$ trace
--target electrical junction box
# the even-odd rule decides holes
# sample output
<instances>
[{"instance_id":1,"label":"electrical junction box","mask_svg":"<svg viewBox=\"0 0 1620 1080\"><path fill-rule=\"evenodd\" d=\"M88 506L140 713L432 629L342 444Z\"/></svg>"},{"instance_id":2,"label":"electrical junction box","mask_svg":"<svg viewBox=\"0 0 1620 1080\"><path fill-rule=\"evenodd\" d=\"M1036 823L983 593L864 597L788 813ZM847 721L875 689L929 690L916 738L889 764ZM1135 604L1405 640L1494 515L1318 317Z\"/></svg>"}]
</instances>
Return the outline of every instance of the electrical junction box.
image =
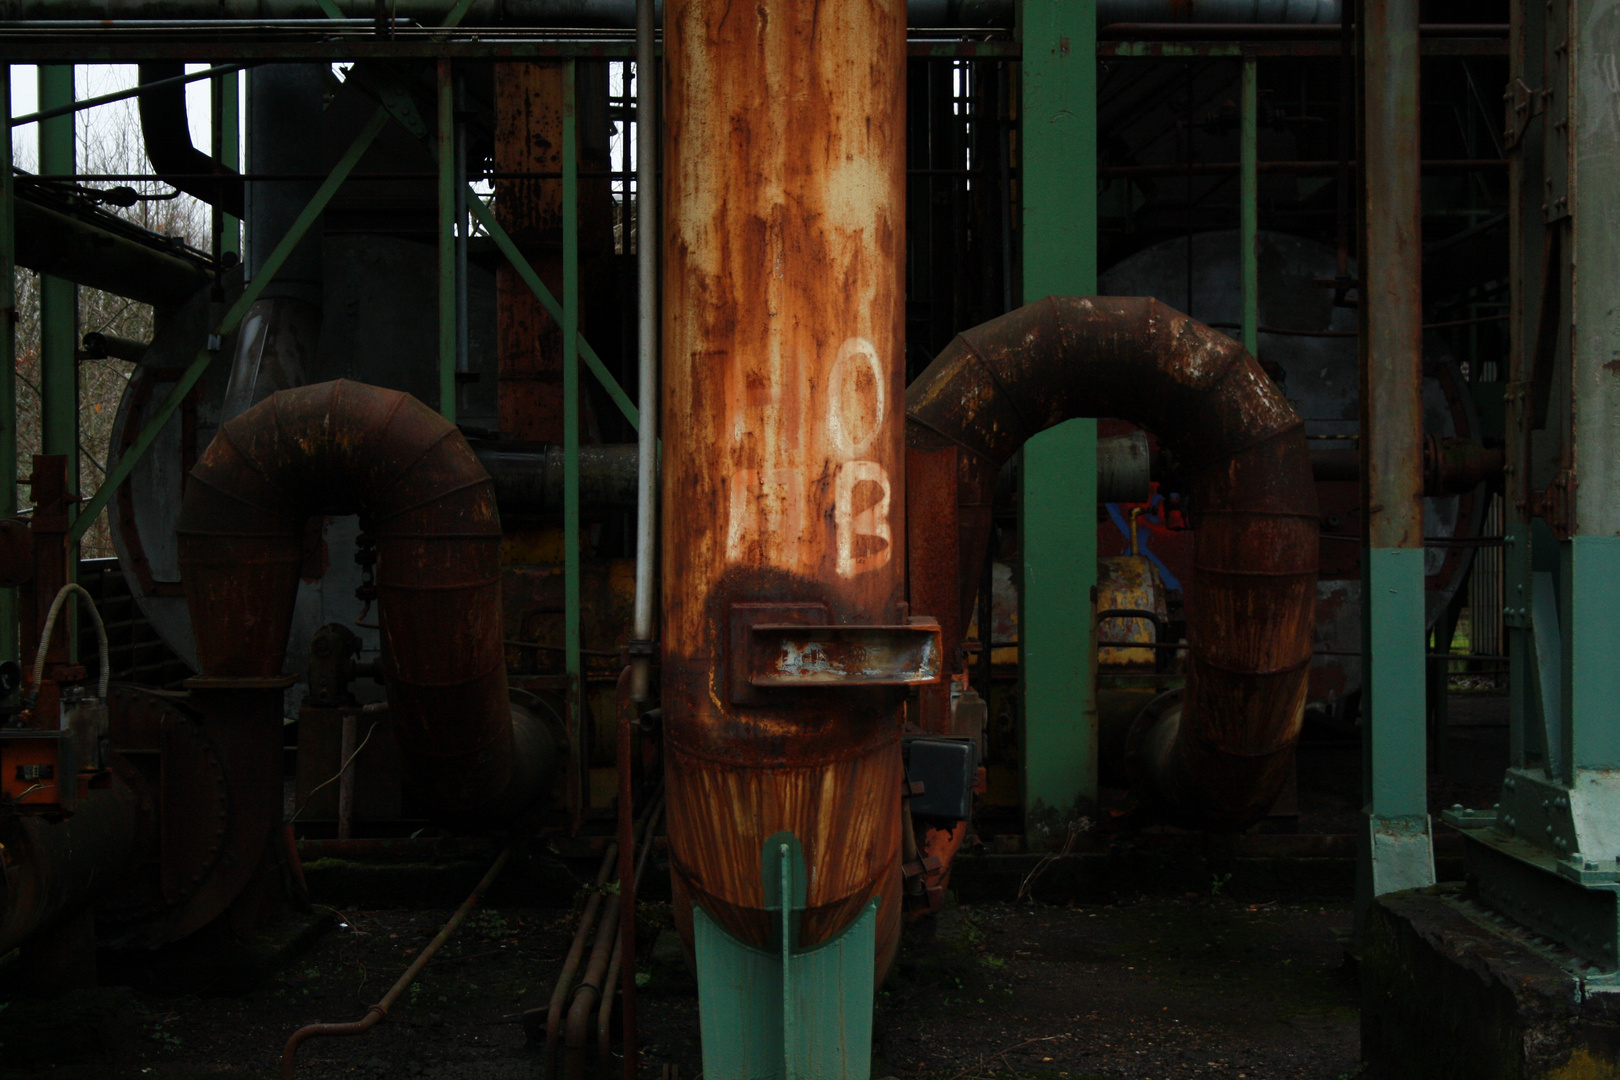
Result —
<instances>
[{"instance_id":1,"label":"electrical junction box","mask_svg":"<svg viewBox=\"0 0 1620 1080\"><path fill-rule=\"evenodd\" d=\"M921 783L922 791L910 796L910 812L915 815L956 821L970 819L972 811L972 792L978 766L977 742L970 739L920 737L905 740L906 778L913 785Z\"/></svg>"}]
</instances>

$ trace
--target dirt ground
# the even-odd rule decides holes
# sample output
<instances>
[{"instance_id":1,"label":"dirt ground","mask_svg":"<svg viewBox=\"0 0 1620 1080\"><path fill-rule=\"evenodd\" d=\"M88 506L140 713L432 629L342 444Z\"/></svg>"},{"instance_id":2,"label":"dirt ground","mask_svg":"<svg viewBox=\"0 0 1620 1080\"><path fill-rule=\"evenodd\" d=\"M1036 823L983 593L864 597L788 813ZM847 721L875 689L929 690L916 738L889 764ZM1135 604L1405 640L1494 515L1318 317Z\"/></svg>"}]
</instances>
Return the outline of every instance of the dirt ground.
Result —
<instances>
[{"instance_id":1,"label":"dirt ground","mask_svg":"<svg viewBox=\"0 0 1620 1080\"><path fill-rule=\"evenodd\" d=\"M1138 898L1107 906L1075 907L996 902L949 907L932 926L909 930L896 970L881 991L875 1025L874 1077L972 1078L1323 1078L1355 1077L1358 1069L1356 992L1344 969L1343 938L1352 922L1348 907L1239 902L1216 894ZM330 912L334 927L259 990L225 997L170 996L124 987L81 994L47 1005L18 998L0 1011L0 1076L72 1079L194 1080L275 1077L286 1036L303 1023L359 1019L450 914L446 909ZM521 1012L545 1003L568 946L573 912L502 906L478 912L440 954L383 1024L362 1037L309 1040L299 1053L297 1075L305 1080L339 1077L438 1080L533 1078L542 1074L542 1055L526 1040ZM701 1073L695 986L667 933L647 958L641 1004L645 1077L658 1079L670 1063L692 1080ZM649 930L668 920L667 906L646 905Z\"/></svg>"},{"instance_id":2,"label":"dirt ground","mask_svg":"<svg viewBox=\"0 0 1620 1080\"><path fill-rule=\"evenodd\" d=\"M1231 895L1240 882L1206 870L1180 875L1195 892L1165 894L1164 874L1152 895L1092 888L1085 901L1046 894L1047 903L1014 902L1017 886L981 881L973 903L949 906L937 919L909 928L895 970L879 992L872 1077L905 1080L1296 1080L1337 1080L1360 1076L1357 993L1344 953L1352 922L1350 903L1304 903L1260 894ZM211 996L162 993L164 979L125 958L123 985L44 1003L9 995L27 980L16 955L0 971L0 1080L269 1080L277 1075L286 1037L303 1024L360 1019L440 927L468 886L457 882L428 893L401 880L373 891L442 906L418 910L326 909L324 935L254 988L232 993L211 977L178 982L213 987ZM300 1080L539 1080L544 1057L526 1036L521 1014L547 1002L584 895L565 872L548 883L504 884L429 966L384 1023L362 1037L310 1040L298 1054ZM643 904L641 1020L644 1080L702 1080L696 987L669 927L667 904ZM1454 697L1445 759L1430 777L1431 806L1490 805L1506 756L1505 699ZM1354 829L1360 801L1359 747L1344 733L1325 732L1306 739L1300 753L1300 832L1342 835ZM1291 879L1289 896L1307 895L1318 861L1306 859ZM618 1078L619 1061L600 1075Z\"/></svg>"}]
</instances>

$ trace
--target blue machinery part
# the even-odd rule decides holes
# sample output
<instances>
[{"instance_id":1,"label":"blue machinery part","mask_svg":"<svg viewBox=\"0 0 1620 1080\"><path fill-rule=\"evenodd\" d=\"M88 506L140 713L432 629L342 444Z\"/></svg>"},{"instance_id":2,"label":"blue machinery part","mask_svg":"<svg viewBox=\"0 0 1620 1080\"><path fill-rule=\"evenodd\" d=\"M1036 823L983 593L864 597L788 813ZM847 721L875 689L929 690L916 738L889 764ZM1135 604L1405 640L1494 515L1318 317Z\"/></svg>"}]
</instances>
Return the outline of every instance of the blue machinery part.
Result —
<instances>
[{"instance_id":1,"label":"blue machinery part","mask_svg":"<svg viewBox=\"0 0 1620 1080\"><path fill-rule=\"evenodd\" d=\"M697 904L693 911L704 1069L706 1080L867 1080L870 1074L877 905L876 899L837 937L809 949L798 949L800 914L806 906L807 870L800 841L789 831L774 833L763 846L760 860L765 910L780 913L772 950L757 949L732 937Z\"/></svg>"}]
</instances>

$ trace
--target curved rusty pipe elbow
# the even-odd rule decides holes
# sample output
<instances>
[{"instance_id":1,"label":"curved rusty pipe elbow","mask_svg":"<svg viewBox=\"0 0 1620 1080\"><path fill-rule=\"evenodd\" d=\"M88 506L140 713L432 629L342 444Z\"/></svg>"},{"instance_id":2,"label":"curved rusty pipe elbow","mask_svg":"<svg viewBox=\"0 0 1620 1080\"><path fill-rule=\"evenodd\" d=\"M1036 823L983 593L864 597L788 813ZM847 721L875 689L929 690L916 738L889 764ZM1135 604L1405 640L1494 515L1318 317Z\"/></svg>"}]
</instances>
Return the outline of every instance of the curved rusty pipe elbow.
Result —
<instances>
[{"instance_id":1,"label":"curved rusty pipe elbow","mask_svg":"<svg viewBox=\"0 0 1620 1080\"><path fill-rule=\"evenodd\" d=\"M550 736L508 702L502 627L499 523L491 480L456 427L407 394L345 380L278 392L225 424L191 472L178 524L179 560L203 675L263 678L281 673L303 560L307 521L313 516L357 514L375 541L383 675L398 741L420 791L440 818L467 825L521 811L545 790L551 755Z\"/></svg>"},{"instance_id":2,"label":"curved rusty pipe elbow","mask_svg":"<svg viewBox=\"0 0 1620 1080\"><path fill-rule=\"evenodd\" d=\"M1169 711L1138 723L1138 760L1148 781L1176 817L1211 829L1242 828L1263 816L1289 772L1300 725L1312 652L1318 552L1318 512L1310 457L1299 416L1239 343L1151 298L1046 298L959 335L907 389L908 443L920 447L954 444L965 450L959 484L965 537L982 563L995 472L1029 437L1072 417L1120 417L1149 429L1187 466L1196 524L1194 572L1188 588L1188 677L1179 714ZM973 581L963 583L963 623L973 601Z\"/></svg>"}]
</instances>

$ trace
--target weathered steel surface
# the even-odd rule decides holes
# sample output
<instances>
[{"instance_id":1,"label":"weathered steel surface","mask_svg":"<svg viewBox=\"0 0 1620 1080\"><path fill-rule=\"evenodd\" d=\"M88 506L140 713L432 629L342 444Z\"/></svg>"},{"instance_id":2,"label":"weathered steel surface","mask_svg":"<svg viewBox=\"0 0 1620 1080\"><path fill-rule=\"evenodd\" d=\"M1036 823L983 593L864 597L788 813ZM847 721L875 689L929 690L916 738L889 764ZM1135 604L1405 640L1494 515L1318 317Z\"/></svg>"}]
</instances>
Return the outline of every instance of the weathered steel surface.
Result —
<instances>
[{"instance_id":1,"label":"weathered steel surface","mask_svg":"<svg viewBox=\"0 0 1620 1080\"><path fill-rule=\"evenodd\" d=\"M1187 597L1189 656L1185 715L1154 769L1155 786L1177 814L1210 827L1243 827L1263 814L1289 772L1301 718L1311 653L1317 560L1318 510L1308 450L1299 418L1284 397L1237 342L1153 300L1128 298L1048 298L960 335L907 389L908 440L915 448L949 442L963 447L962 502L987 504L998 467L1033 434L1073 416L1120 416L1156 432L1186 466L1196 507L1195 589Z\"/></svg>"},{"instance_id":2,"label":"weathered steel surface","mask_svg":"<svg viewBox=\"0 0 1620 1080\"><path fill-rule=\"evenodd\" d=\"M305 521L313 514L357 514L376 541L378 601L384 677L398 738L419 791L446 817L464 819L527 799L528 777L515 751L504 661L499 563L501 532L490 479L456 428L407 394L344 380L281 392L224 425L190 476L177 531L183 577L203 675L233 677L274 676L281 672L299 577Z\"/></svg>"},{"instance_id":3,"label":"weathered steel surface","mask_svg":"<svg viewBox=\"0 0 1620 1080\"><path fill-rule=\"evenodd\" d=\"M509 439L559 443L562 435L562 331L514 270L503 262L497 269L497 334L499 362L499 410L501 431ZM495 171L500 172L541 172L557 175L561 167L562 87L564 64L499 64L495 81ZM559 245L562 216L560 179L496 181L498 218L555 295L561 293L563 274Z\"/></svg>"},{"instance_id":4,"label":"weathered steel surface","mask_svg":"<svg viewBox=\"0 0 1620 1080\"><path fill-rule=\"evenodd\" d=\"M930 620L901 626L826 626L759 623L751 626L748 645L749 683L756 688L775 689L862 686L917 686L937 684L941 678L940 626Z\"/></svg>"},{"instance_id":5,"label":"weathered steel surface","mask_svg":"<svg viewBox=\"0 0 1620 1080\"><path fill-rule=\"evenodd\" d=\"M829 617L767 621L904 625L904 465L900 415L902 397L905 12L900 0L807 4L777 0L742 7L697 0L674 0L666 5L665 252L663 553L663 681L670 849L681 923L690 941L690 901L698 901L733 937L764 947L774 917L763 910L760 853L767 837L787 829L802 841L811 876L800 944L808 948L839 932L878 896L877 968L885 971L897 946L899 921L900 703L893 688L819 689L812 694L758 690L767 700L737 705L728 696L733 604L772 602L824 607Z\"/></svg>"},{"instance_id":6,"label":"weathered steel surface","mask_svg":"<svg viewBox=\"0 0 1620 1080\"><path fill-rule=\"evenodd\" d=\"M956 488L959 449L952 445L930 450L908 449L906 455L907 584L910 609L935 615L941 627L944 672L953 676L961 667L959 644L967 635L960 604L959 580L979 577L979 568L963 565ZM950 679L940 683L919 688L917 711L907 719L922 731L935 734L950 733Z\"/></svg>"}]
</instances>

